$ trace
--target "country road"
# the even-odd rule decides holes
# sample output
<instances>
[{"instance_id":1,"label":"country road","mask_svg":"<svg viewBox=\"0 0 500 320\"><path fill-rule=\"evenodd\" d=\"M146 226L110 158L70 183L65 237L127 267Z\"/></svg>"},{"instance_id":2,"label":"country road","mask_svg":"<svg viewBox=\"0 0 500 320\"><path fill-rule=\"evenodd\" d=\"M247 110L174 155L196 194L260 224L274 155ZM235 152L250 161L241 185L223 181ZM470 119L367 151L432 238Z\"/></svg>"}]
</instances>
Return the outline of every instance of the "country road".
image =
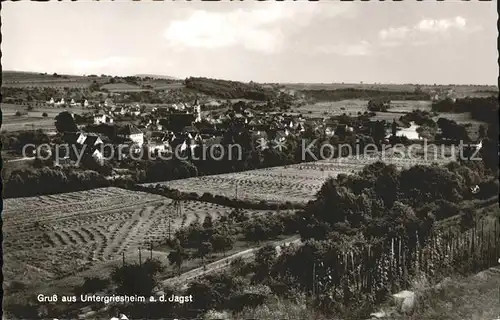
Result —
<instances>
[{"instance_id":1,"label":"country road","mask_svg":"<svg viewBox=\"0 0 500 320\"><path fill-rule=\"evenodd\" d=\"M30 160L34 160L36 158L34 157L22 157L24 158L20 158L8 160L6 161L7 163L12 162L26 161Z\"/></svg>"},{"instance_id":2,"label":"country road","mask_svg":"<svg viewBox=\"0 0 500 320\"><path fill-rule=\"evenodd\" d=\"M186 272L177 277L167 279L161 282L159 286L161 288L168 286L174 286L179 290L185 290L191 281L193 281L202 276L219 271L229 267L232 261L238 258L241 258L247 260L251 259L259 249L264 246L259 247L242 251L230 256L216 261L206 265L206 268L201 267ZM91 311L90 307L81 308L80 311L79 319L94 319L99 315L103 316L112 304L112 302L98 311ZM279 248L291 244L300 244L302 239L298 235L279 241L275 242L278 255L280 253ZM160 291L156 291L155 294L160 293Z\"/></svg>"},{"instance_id":3,"label":"country road","mask_svg":"<svg viewBox=\"0 0 500 320\"><path fill-rule=\"evenodd\" d=\"M230 256L216 261L206 265L206 268L200 267L189 271L184 273L177 277L167 279L161 282L161 286L172 286L183 290L187 288L190 282L202 276L219 271L229 267L232 261L236 260L237 258L241 258L245 260L251 259L259 249L263 247L263 246L255 248L249 249L242 251ZM285 246L291 244L296 244L301 242L300 236L294 236L284 240L276 242L276 248L279 250L280 247Z\"/></svg>"}]
</instances>

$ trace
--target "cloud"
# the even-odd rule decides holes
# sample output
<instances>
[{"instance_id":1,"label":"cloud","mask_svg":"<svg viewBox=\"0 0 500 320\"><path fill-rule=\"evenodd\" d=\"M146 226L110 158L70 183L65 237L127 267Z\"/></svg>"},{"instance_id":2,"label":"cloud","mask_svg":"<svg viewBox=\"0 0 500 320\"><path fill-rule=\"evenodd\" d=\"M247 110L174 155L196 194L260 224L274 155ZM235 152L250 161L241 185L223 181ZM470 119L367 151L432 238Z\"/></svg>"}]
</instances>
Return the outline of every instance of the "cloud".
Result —
<instances>
[{"instance_id":1,"label":"cloud","mask_svg":"<svg viewBox=\"0 0 500 320\"><path fill-rule=\"evenodd\" d=\"M286 39L285 33L291 29L305 27L314 19L318 17L333 17L346 12L353 6L347 5L331 4L327 7L318 4L298 3L269 3L260 5L251 9L239 9L223 13L198 10L193 12L185 19L172 21L164 32L164 36L170 46L175 49L182 50L190 48L199 48L212 49L241 46L249 50L267 53L273 53L278 52L282 49Z\"/></svg>"},{"instance_id":2,"label":"cloud","mask_svg":"<svg viewBox=\"0 0 500 320\"><path fill-rule=\"evenodd\" d=\"M380 30L378 35L381 40L381 46L396 46L402 44L402 41L409 39L413 44L420 45L429 42L433 42L427 37L430 35L434 35L445 34L451 30L470 31L477 30L477 27L472 28L467 24L467 20L460 16L458 16L452 19L423 19L411 27L408 26L392 27Z\"/></svg>"},{"instance_id":3,"label":"cloud","mask_svg":"<svg viewBox=\"0 0 500 320\"><path fill-rule=\"evenodd\" d=\"M415 29L420 31L427 32L444 32L448 30L453 28L458 29L465 29L467 22L464 18L458 16L453 19L448 19L434 20L424 19L419 22L415 27Z\"/></svg>"},{"instance_id":4,"label":"cloud","mask_svg":"<svg viewBox=\"0 0 500 320\"><path fill-rule=\"evenodd\" d=\"M410 28L404 26L402 27L395 28L389 27L391 28L381 30L379 33L379 37L385 40L386 39L400 39L405 38L410 31Z\"/></svg>"},{"instance_id":5,"label":"cloud","mask_svg":"<svg viewBox=\"0 0 500 320\"><path fill-rule=\"evenodd\" d=\"M360 41L359 43L349 44L344 43L333 45L327 45L319 46L315 48L313 53L326 54L335 54L345 56L364 56L369 55L373 53L371 44L367 41Z\"/></svg>"}]
</instances>

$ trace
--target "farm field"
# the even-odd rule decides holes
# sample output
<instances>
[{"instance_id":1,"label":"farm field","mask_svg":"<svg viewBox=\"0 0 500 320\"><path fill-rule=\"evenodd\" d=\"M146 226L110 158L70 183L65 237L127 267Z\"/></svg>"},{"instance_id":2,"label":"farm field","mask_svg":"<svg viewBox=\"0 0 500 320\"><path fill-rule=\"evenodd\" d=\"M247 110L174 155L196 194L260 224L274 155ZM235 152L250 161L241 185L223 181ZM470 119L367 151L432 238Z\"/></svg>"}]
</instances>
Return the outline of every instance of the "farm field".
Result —
<instances>
[{"instance_id":1,"label":"farm field","mask_svg":"<svg viewBox=\"0 0 500 320\"><path fill-rule=\"evenodd\" d=\"M19 116L14 116L17 111L25 112L26 106L11 104L1 104L2 116L2 123L1 130L11 131L39 129L52 130L55 128L54 123L54 119L60 112L67 111L74 113L81 114L89 111L79 107L74 108L44 107L35 107L35 109L27 112L27 115ZM43 112L47 113L47 117L42 116Z\"/></svg>"},{"instance_id":2,"label":"farm field","mask_svg":"<svg viewBox=\"0 0 500 320\"><path fill-rule=\"evenodd\" d=\"M90 86L94 80L100 83L107 81L108 77L89 77L77 75L60 75L56 77L51 74L42 74L34 72L6 71L2 71L2 85L5 87L15 87L19 88L36 87L43 87L62 88L66 87L71 88L86 88Z\"/></svg>"},{"instance_id":3,"label":"farm field","mask_svg":"<svg viewBox=\"0 0 500 320\"><path fill-rule=\"evenodd\" d=\"M20 281L38 282L47 280L64 278L121 258L122 254L128 255L136 254L138 248L149 248L150 243L157 244L165 240L168 235L168 214L172 216L170 226L172 233L182 224L183 217L174 215L172 200L162 196L116 188L102 188L86 191L25 198L5 199L3 212L4 252L4 276L7 282ZM209 214L214 218L230 213L233 208L197 201L181 201L181 214L186 216L186 225L198 217L202 220ZM267 214L271 211L260 210L243 210L248 215Z\"/></svg>"},{"instance_id":4,"label":"farm field","mask_svg":"<svg viewBox=\"0 0 500 320\"><path fill-rule=\"evenodd\" d=\"M160 183L174 189L184 192L194 192L200 195L206 192L227 197L256 201L262 200L273 203L305 203L313 199L316 193L328 177L335 177L339 174L350 174L362 170L364 166L380 160L380 156L362 157L355 157L326 160L269 168L253 170L243 172L199 177L171 181ZM435 162L443 164L452 160L443 158L449 156L449 150L437 150L436 155L432 154L426 159L415 150L412 159L399 157L403 152L388 149L383 156L384 162L393 164L400 168L406 168L418 164L429 165ZM159 183L151 183L143 186L153 186Z\"/></svg>"},{"instance_id":5,"label":"farm field","mask_svg":"<svg viewBox=\"0 0 500 320\"><path fill-rule=\"evenodd\" d=\"M33 116L23 116L7 115L3 115L1 129L7 131L33 130L40 129L50 130L55 129L54 119L49 117L45 118L41 116L37 117Z\"/></svg>"},{"instance_id":6,"label":"farm field","mask_svg":"<svg viewBox=\"0 0 500 320\"><path fill-rule=\"evenodd\" d=\"M281 83L286 89L299 90L329 90L346 89L350 88L355 89L368 89L375 90L398 91L413 91L418 86L409 84L372 84L350 83L291 83L289 84L285 83Z\"/></svg>"},{"instance_id":7,"label":"farm field","mask_svg":"<svg viewBox=\"0 0 500 320\"><path fill-rule=\"evenodd\" d=\"M348 100L325 102L320 102L311 104L307 104L294 109L294 111L302 113L306 117L315 117L313 118L328 116L335 116L345 114L352 116L356 116L359 112L363 113L367 111L368 100L355 99L353 100ZM431 101L391 101L391 107L388 112L376 112L376 116L377 120L388 120L392 121L393 118L397 118L416 109L431 111Z\"/></svg>"},{"instance_id":8,"label":"farm field","mask_svg":"<svg viewBox=\"0 0 500 320\"><path fill-rule=\"evenodd\" d=\"M48 106L43 106L41 107L35 106L33 111L28 111L28 116L40 116L44 112L48 113L48 117L54 117L61 112L65 111L69 111L73 113L77 113L79 114L90 111L89 109L85 109L81 107L62 108L56 106L52 107ZM3 115L14 115L18 111L25 111L26 106L18 105L14 104L2 103L1 107Z\"/></svg>"},{"instance_id":9,"label":"farm field","mask_svg":"<svg viewBox=\"0 0 500 320\"><path fill-rule=\"evenodd\" d=\"M370 119L376 120L380 120L378 121L384 120L388 122L392 122L393 120L398 119L406 114L408 112L395 112L392 111L388 112L376 112L376 115Z\"/></svg>"},{"instance_id":10,"label":"farm field","mask_svg":"<svg viewBox=\"0 0 500 320\"><path fill-rule=\"evenodd\" d=\"M341 100L343 101L320 102L311 104L307 104L300 107L294 109L294 111L302 113L306 117L318 117L340 115L344 114L355 116L359 112L363 113L363 112L367 111L367 100Z\"/></svg>"},{"instance_id":11,"label":"farm field","mask_svg":"<svg viewBox=\"0 0 500 320\"><path fill-rule=\"evenodd\" d=\"M465 96L467 95L472 96L476 95L480 96L485 94L486 90L488 95L492 94L489 92L498 92L498 87L494 86L478 85L473 86L465 85L438 85L440 86L426 85L402 84L374 84L366 83L364 84L358 83L287 83L281 83L286 89L299 90L330 90L345 89L349 88L358 89L389 91L414 91L418 86L424 91L453 89L458 95Z\"/></svg>"},{"instance_id":12,"label":"farm field","mask_svg":"<svg viewBox=\"0 0 500 320\"><path fill-rule=\"evenodd\" d=\"M183 83L181 82L177 82L173 83L165 81L160 80L156 80L154 81L141 81L142 86L143 85L150 85L156 90L164 90L177 89L181 89L185 87Z\"/></svg>"},{"instance_id":13,"label":"farm field","mask_svg":"<svg viewBox=\"0 0 500 320\"><path fill-rule=\"evenodd\" d=\"M409 113L414 110L416 110L431 111L432 102L431 101L419 100L415 101L409 100L405 101L395 100L391 102L391 107L388 111L394 112Z\"/></svg>"},{"instance_id":14,"label":"farm field","mask_svg":"<svg viewBox=\"0 0 500 320\"><path fill-rule=\"evenodd\" d=\"M65 80L43 81L33 81L29 80L27 81L5 81L1 84L5 87L21 88L38 87L44 87L57 88L62 89L66 87L69 88L79 88L81 89L89 87L93 82L90 80Z\"/></svg>"},{"instance_id":15,"label":"farm field","mask_svg":"<svg viewBox=\"0 0 500 320\"><path fill-rule=\"evenodd\" d=\"M111 92L129 92L146 91L150 91L149 89L145 89L140 87L140 86L135 85L126 83L114 83L112 84L105 84L101 86L101 88L109 90Z\"/></svg>"}]
</instances>

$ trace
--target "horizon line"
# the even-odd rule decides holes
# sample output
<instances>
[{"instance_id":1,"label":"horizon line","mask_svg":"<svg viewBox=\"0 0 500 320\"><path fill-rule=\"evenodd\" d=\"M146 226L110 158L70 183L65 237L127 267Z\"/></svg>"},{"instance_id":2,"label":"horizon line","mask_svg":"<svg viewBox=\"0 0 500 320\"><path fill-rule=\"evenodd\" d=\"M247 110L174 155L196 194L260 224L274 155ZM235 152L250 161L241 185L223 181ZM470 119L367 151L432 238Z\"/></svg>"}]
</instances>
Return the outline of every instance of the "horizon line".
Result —
<instances>
[{"instance_id":1,"label":"horizon line","mask_svg":"<svg viewBox=\"0 0 500 320\"><path fill-rule=\"evenodd\" d=\"M245 81L232 79L218 78L207 76L189 76L184 78L182 77L147 72L145 73L138 73L131 75L114 75L101 73L101 75L95 74L98 78L103 74L107 76L116 77L132 77L140 75L147 76L169 77L174 79L166 79L164 80L183 81L188 78L195 77L231 81L246 83L253 82L259 84L283 84L287 85L302 84L304 85L327 84L362 85L409 85L432 86L485 86L499 88L498 82L497 84L457 83L447 83L449 84L439 83L431 84L427 83L391 82L366 82L362 81L358 82L348 82L344 81L330 82L284 82L268 81L262 82L250 80L251 81ZM80 74L64 73L41 71L31 71L11 69L7 70L2 70L2 74L6 72L32 73L49 75L55 73L62 76L88 77L91 74Z\"/></svg>"}]
</instances>

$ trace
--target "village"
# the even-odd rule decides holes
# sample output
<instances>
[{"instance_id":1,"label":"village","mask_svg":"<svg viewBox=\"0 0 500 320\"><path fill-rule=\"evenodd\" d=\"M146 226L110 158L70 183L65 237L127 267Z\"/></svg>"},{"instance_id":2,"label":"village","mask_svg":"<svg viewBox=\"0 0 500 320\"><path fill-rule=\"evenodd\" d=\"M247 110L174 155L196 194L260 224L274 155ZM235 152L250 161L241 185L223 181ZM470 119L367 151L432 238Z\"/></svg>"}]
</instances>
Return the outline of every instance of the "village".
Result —
<instances>
[{"instance_id":1,"label":"village","mask_svg":"<svg viewBox=\"0 0 500 320\"><path fill-rule=\"evenodd\" d=\"M65 132L65 142L88 147L88 151L98 160L102 159L101 147L104 142L114 138L113 142L117 142L117 147L125 145L130 148L135 148L136 152L143 150L152 155L172 153L177 147L182 151L203 145L208 146L220 143L225 133L230 130L248 131L254 143L258 143L266 149L271 141L282 142L290 135L299 136L304 132L306 127L310 128L329 137L333 136L336 129L352 132L354 128L326 119L305 119L301 114L289 112L266 112L255 110L254 106L259 108L261 104L252 105L242 101L233 104L231 108L222 112L201 112L206 106L211 108L222 105L214 100L202 105L198 102L173 104L161 107L154 107L147 111L145 107L136 103L128 105L112 103L111 99L107 99L101 103L91 104L86 100L80 106L94 111L77 115L79 132ZM52 99L46 103L51 106L63 106L67 104L63 99L56 101ZM76 106L75 100L71 100L70 105ZM116 133L112 137L110 133Z\"/></svg>"},{"instance_id":2,"label":"village","mask_svg":"<svg viewBox=\"0 0 500 320\"><path fill-rule=\"evenodd\" d=\"M50 3L32 1L2 2L2 70L0 126L2 177L3 318L8 319L188 319L221 320L262 319L367 320L500 319L500 302L499 106L496 13L487 1L448 6L421 2L370 6L342 1L225 3L158 1L150 4L94 1Z\"/></svg>"}]
</instances>

